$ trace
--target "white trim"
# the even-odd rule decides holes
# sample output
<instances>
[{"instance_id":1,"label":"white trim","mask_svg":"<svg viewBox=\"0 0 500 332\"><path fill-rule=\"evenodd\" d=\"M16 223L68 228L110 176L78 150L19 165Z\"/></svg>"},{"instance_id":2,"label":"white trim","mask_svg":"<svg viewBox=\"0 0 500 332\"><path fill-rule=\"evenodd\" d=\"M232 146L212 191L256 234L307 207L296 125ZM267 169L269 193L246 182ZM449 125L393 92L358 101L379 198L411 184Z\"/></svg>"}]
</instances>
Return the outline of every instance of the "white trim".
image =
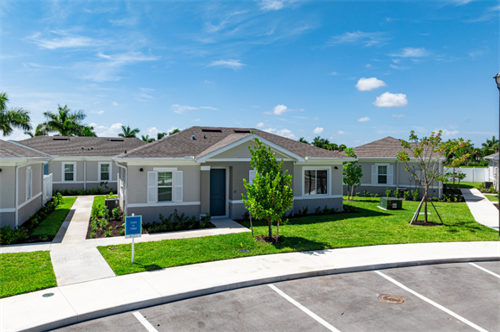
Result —
<instances>
[{"instance_id":1,"label":"white trim","mask_svg":"<svg viewBox=\"0 0 500 332\"><path fill-rule=\"evenodd\" d=\"M193 202L172 202L152 203L134 203L130 204L130 202L127 206L128 208L141 207L152 207L173 206L190 206L201 205L201 201L197 201Z\"/></svg>"},{"instance_id":2,"label":"white trim","mask_svg":"<svg viewBox=\"0 0 500 332\"><path fill-rule=\"evenodd\" d=\"M111 182L112 180L112 163L111 161L109 161L104 162L98 162L98 181L101 182L105 181L107 182ZM103 164L107 164L109 167L108 171L109 175L109 179L107 180L102 180L101 177L101 165Z\"/></svg>"},{"instance_id":3,"label":"white trim","mask_svg":"<svg viewBox=\"0 0 500 332\"><path fill-rule=\"evenodd\" d=\"M154 166L153 171L160 172L173 172L177 171L177 168L169 167L155 167Z\"/></svg>"},{"instance_id":4,"label":"white trim","mask_svg":"<svg viewBox=\"0 0 500 332\"><path fill-rule=\"evenodd\" d=\"M103 181L53 181L53 184L75 184L92 183L99 183ZM112 183L117 183L116 179L115 181L107 181L105 182Z\"/></svg>"},{"instance_id":5,"label":"white trim","mask_svg":"<svg viewBox=\"0 0 500 332\"><path fill-rule=\"evenodd\" d=\"M305 196L295 196L293 200L301 200L318 199L330 199L339 198L343 198L343 196L341 195L309 195Z\"/></svg>"},{"instance_id":6,"label":"white trim","mask_svg":"<svg viewBox=\"0 0 500 332\"><path fill-rule=\"evenodd\" d=\"M376 172L375 174L377 183L375 184L378 185L383 185L387 186L390 185L389 182L389 169L390 163L376 163L374 164L375 166ZM386 177L386 183L379 183L379 179L378 177L379 175L378 170L379 170L378 166L386 166L387 168L387 173L385 174L380 174L381 175L385 175Z\"/></svg>"},{"instance_id":7,"label":"white trim","mask_svg":"<svg viewBox=\"0 0 500 332\"><path fill-rule=\"evenodd\" d=\"M32 197L30 200L26 201L18 206L18 209L20 209L34 200L38 197L42 195L42 192L39 192L39 193Z\"/></svg>"},{"instance_id":8,"label":"white trim","mask_svg":"<svg viewBox=\"0 0 500 332\"><path fill-rule=\"evenodd\" d=\"M332 170L332 166L302 166L301 173L302 171L302 197L311 197L316 198L327 197L331 195ZM323 194L305 195L305 176L304 174L306 170L327 170L327 194ZM316 189L317 191L317 186Z\"/></svg>"},{"instance_id":9,"label":"white trim","mask_svg":"<svg viewBox=\"0 0 500 332\"><path fill-rule=\"evenodd\" d=\"M16 212L16 209L14 208L2 208L4 209L0 209L0 213L12 213Z\"/></svg>"},{"instance_id":10,"label":"white trim","mask_svg":"<svg viewBox=\"0 0 500 332\"><path fill-rule=\"evenodd\" d=\"M391 184L393 185L383 184L376 184L366 183L362 183L358 188L362 186L384 187L389 187L408 188L420 188L420 184L415 185L411 185L409 184L405 185L400 183L399 185ZM434 186L429 186L430 189L439 189L439 186L433 185Z\"/></svg>"},{"instance_id":11,"label":"white trim","mask_svg":"<svg viewBox=\"0 0 500 332\"><path fill-rule=\"evenodd\" d=\"M234 204L243 204L243 200L229 200L228 199L229 203Z\"/></svg>"},{"instance_id":12,"label":"white trim","mask_svg":"<svg viewBox=\"0 0 500 332\"><path fill-rule=\"evenodd\" d=\"M73 183L77 182L77 163L75 162L62 162L61 165L61 182L68 183ZM65 165L69 164L67 165L71 164L74 166L73 169L73 179L74 180L70 181L65 180ZM84 183L84 181L81 181L81 183Z\"/></svg>"},{"instance_id":13,"label":"white trim","mask_svg":"<svg viewBox=\"0 0 500 332\"><path fill-rule=\"evenodd\" d=\"M212 167L208 166L201 166L200 169L202 171L210 171L210 168Z\"/></svg>"},{"instance_id":14,"label":"white trim","mask_svg":"<svg viewBox=\"0 0 500 332\"><path fill-rule=\"evenodd\" d=\"M250 162L251 160L251 158L211 158L205 161L206 162ZM295 161L295 159L291 159L287 158L288 159L279 158L275 158L280 161L282 160L285 161Z\"/></svg>"}]
</instances>

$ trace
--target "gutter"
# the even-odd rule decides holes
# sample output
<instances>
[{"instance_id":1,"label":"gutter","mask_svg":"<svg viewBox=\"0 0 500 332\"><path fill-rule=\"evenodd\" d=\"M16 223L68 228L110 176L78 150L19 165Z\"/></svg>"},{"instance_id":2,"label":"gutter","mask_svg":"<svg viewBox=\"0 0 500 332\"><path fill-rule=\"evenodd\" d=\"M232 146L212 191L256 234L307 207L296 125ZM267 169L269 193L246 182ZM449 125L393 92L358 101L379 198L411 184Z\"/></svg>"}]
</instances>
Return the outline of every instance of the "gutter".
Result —
<instances>
[{"instance_id":1,"label":"gutter","mask_svg":"<svg viewBox=\"0 0 500 332\"><path fill-rule=\"evenodd\" d=\"M123 202L124 200L123 215L126 216L127 214L127 201L128 197L127 193L128 187L128 175L127 168L124 166L119 165L117 161L115 159L115 163L117 167L120 167L124 169L125 171L125 184L124 197ZM121 188L117 188L118 193L120 189Z\"/></svg>"}]
</instances>

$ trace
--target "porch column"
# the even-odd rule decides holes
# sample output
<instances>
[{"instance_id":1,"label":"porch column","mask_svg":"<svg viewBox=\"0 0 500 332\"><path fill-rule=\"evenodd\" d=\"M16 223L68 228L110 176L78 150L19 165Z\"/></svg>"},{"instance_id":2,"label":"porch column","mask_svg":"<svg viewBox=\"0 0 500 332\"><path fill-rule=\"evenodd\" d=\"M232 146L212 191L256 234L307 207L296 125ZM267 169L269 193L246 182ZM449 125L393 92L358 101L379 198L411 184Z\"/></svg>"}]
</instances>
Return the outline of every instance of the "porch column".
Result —
<instances>
[{"instance_id":1,"label":"porch column","mask_svg":"<svg viewBox=\"0 0 500 332\"><path fill-rule=\"evenodd\" d=\"M200 201L201 205L200 208L200 212L202 215L205 214L210 213L210 166L201 166L200 187Z\"/></svg>"}]
</instances>

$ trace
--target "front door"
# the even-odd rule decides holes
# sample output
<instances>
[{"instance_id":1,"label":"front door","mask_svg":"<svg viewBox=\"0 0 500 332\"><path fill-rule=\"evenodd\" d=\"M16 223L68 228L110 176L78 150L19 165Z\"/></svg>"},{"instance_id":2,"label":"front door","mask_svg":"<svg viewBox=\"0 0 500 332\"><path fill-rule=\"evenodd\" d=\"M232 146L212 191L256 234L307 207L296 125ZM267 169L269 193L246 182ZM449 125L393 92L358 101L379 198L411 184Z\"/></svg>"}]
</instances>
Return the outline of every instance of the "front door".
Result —
<instances>
[{"instance_id":1,"label":"front door","mask_svg":"<svg viewBox=\"0 0 500 332\"><path fill-rule=\"evenodd\" d=\"M226 213L226 169L210 169L210 214L213 216L224 216Z\"/></svg>"}]
</instances>

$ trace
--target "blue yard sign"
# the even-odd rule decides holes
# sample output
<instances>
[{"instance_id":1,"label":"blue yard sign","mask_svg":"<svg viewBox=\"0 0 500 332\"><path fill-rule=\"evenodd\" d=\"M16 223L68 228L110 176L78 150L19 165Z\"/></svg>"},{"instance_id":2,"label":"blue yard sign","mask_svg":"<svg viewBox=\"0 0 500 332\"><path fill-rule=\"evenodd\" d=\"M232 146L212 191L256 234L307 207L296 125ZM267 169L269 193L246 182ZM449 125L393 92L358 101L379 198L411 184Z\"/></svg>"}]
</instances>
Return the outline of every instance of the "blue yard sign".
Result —
<instances>
[{"instance_id":1,"label":"blue yard sign","mask_svg":"<svg viewBox=\"0 0 500 332\"><path fill-rule=\"evenodd\" d=\"M125 219L125 234L126 238L129 238L140 237L142 232L142 216L127 216Z\"/></svg>"}]
</instances>

